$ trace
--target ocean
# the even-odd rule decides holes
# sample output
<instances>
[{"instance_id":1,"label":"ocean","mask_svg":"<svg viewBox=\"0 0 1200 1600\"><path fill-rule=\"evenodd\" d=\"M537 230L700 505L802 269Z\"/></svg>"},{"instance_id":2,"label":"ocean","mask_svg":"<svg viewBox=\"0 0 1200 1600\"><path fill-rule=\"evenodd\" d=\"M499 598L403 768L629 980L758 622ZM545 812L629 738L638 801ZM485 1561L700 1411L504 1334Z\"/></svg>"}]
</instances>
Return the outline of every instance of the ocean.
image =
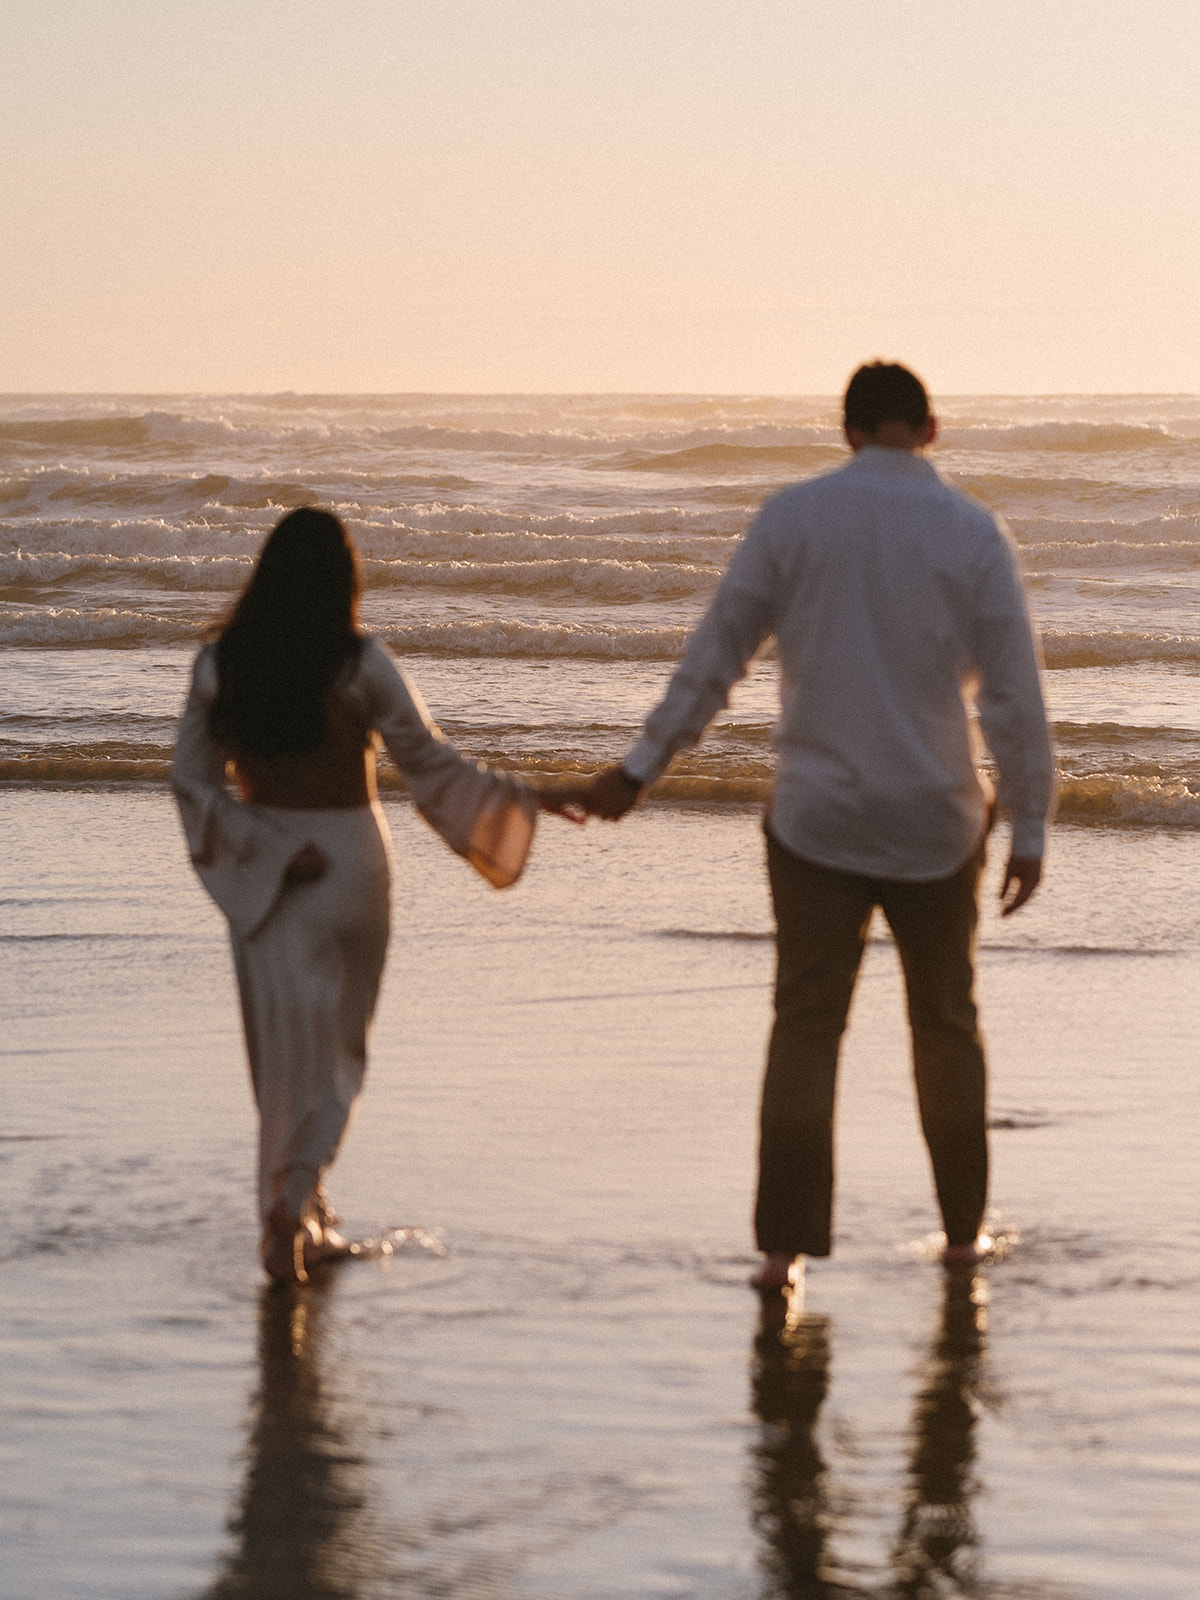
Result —
<instances>
[{"instance_id":1,"label":"ocean","mask_svg":"<svg viewBox=\"0 0 1200 1600\"><path fill-rule=\"evenodd\" d=\"M992 861L979 979L992 1073L995 1223L1009 1251L965 1286L946 1285L929 1258L935 1218L913 1111L895 955L876 928L855 1003L840 1094L838 1237L791 1326L774 1326L748 1291L754 1109L770 1002L771 936L760 836L775 698L769 650L709 734L619 827L543 821L526 879L502 896L477 883L423 828L386 770L381 785L397 845L396 924L363 1109L334 1172L334 1197L356 1234L411 1227L392 1255L349 1267L293 1303L262 1292L254 1258L251 1114L221 921L190 878L164 780L192 653L244 583L264 534L288 507L320 503L345 518L365 560L364 622L403 659L447 734L469 752L532 775L586 772L625 753L760 499L845 458L831 397L0 396L0 1041L4 1400L0 1452L0 1593L8 1600L145 1596L480 1596L482 1600L904 1596L1034 1600L1192 1600L1199 1561L1200 1353L1196 907L1200 852L1200 396L956 397L940 402L939 467L1012 527L1042 642L1062 787L1044 887L1025 913L999 921Z\"/></svg>"}]
</instances>

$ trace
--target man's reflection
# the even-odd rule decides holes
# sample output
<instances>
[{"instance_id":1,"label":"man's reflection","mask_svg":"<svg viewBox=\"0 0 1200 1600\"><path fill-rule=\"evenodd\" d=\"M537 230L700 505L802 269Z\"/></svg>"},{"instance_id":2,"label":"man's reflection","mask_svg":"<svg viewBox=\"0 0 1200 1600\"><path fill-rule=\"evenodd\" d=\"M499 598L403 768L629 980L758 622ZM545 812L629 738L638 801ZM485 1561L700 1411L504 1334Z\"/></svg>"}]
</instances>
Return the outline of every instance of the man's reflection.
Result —
<instances>
[{"instance_id":1,"label":"man's reflection","mask_svg":"<svg viewBox=\"0 0 1200 1600\"><path fill-rule=\"evenodd\" d=\"M951 1587L971 1590L977 1540L970 1506L979 1486L974 1470L974 1427L986 1328L986 1280L963 1271L949 1271L946 1275L940 1331L934 1341L914 1408L907 1512L893 1555L897 1594L911 1600L947 1592L938 1577L951 1580Z\"/></svg>"},{"instance_id":2,"label":"man's reflection","mask_svg":"<svg viewBox=\"0 0 1200 1600\"><path fill-rule=\"evenodd\" d=\"M757 1471L751 1519L764 1540L763 1565L770 1581L766 1594L793 1600L808 1600L828 1593L820 1577L829 1520L826 1503L826 1470L816 1438L816 1421L828 1387L829 1318L817 1315L792 1314L787 1297L768 1293L763 1296L760 1326L755 1342L752 1376L754 1410L764 1425L754 1452Z\"/></svg>"},{"instance_id":3,"label":"man's reflection","mask_svg":"<svg viewBox=\"0 0 1200 1600\"><path fill-rule=\"evenodd\" d=\"M207 1600L351 1600L358 1591L364 1542L361 1528L365 1483L364 1464L336 1423L321 1383L321 1324L327 1290L308 1287L263 1289L259 1314L260 1383L255 1402L240 1509L232 1525L238 1544Z\"/></svg>"},{"instance_id":4,"label":"man's reflection","mask_svg":"<svg viewBox=\"0 0 1200 1600\"><path fill-rule=\"evenodd\" d=\"M851 1504L834 1494L817 1437L818 1416L828 1388L832 1328L829 1317L805 1312L781 1295L765 1295L753 1352L752 1393L754 1410L763 1425L754 1453L753 1524L763 1537L762 1564L768 1580L763 1596L776 1600L846 1600L858 1592L837 1581L831 1543L837 1532L836 1507ZM971 1569L977 1542L970 1505L978 1486L973 1469L975 1405L985 1344L984 1279L961 1272L946 1273L941 1317L914 1403L906 1512L891 1555L890 1594L899 1600L920 1600L971 1588Z\"/></svg>"}]
</instances>

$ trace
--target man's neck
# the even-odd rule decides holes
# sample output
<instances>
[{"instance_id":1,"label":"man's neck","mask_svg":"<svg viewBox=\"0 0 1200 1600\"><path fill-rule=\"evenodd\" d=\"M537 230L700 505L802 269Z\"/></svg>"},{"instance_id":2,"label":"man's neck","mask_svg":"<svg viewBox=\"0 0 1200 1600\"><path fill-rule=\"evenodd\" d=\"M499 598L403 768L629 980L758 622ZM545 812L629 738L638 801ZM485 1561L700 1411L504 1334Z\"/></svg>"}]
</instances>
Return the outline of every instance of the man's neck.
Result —
<instances>
[{"instance_id":1,"label":"man's neck","mask_svg":"<svg viewBox=\"0 0 1200 1600\"><path fill-rule=\"evenodd\" d=\"M852 451L856 453L864 447L871 446L903 451L912 454L919 453L936 438L937 426L936 419L932 416L920 428L898 419L886 420L870 431L846 425L845 435Z\"/></svg>"}]
</instances>

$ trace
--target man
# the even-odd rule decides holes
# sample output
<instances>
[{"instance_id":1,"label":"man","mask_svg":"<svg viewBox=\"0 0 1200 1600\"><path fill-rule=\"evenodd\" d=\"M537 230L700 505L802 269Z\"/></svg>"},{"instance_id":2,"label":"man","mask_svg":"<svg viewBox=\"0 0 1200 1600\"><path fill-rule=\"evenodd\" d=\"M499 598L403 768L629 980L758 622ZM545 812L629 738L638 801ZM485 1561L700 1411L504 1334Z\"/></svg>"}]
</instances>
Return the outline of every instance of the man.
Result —
<instances>
[{"instance_id":1,"label":"man","mask_svg":"<svg viewBox=\"0 0 1200 1600\"><path fill-rule=\"evenodd\" d=\"M853 458L839 470L780 491L764 504L741 543L663 698L624 763L598 773L577 797L587 812L616 821L681 747L696 743L767 636L777 640L782 711L774 736L780 764L766 820L768 866L777 924L775 1018L763 1087L756 1233L765 1260L753 1283L770 1290L798 1281L805 1257L830 1254L833 1177L833 1107L838 1051L873 909L880 906L896 940L905 976L919 1107L946 1234L945 1261L974 1262L992 1243L980 1234L987 1192L985 1066L973 997L977 889L994 803L1011 824L1011 849L1000 893L1005 916L1025 906L1040 882L1045 826L1053 798L1053 765L1034 643L1011 543L993 516L947 484L923 454L938 431L922 382L903 366L876 362L855 372L845 394L844 427ZM993 802L976 772L968 705L972 696L998 774Z\"/></svg>"}]
</instances>

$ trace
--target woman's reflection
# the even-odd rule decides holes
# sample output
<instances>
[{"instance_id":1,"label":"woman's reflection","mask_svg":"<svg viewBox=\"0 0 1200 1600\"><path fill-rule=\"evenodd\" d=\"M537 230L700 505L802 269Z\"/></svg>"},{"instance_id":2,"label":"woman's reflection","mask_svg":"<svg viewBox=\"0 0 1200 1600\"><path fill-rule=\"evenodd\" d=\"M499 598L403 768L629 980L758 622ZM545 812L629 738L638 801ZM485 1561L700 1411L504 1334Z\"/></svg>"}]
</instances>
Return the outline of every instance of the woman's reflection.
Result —
<instances>
[{"instance_id":1,"label":"woman's reflection","mask_svg":"<svg viewBox=\"0 0 1200 1600\"><path fill-rule=\"evenodd\" d=\"M267 1288L262 1291L259 1313L260 1384L255 1400L241 1504L232 1526L238 1542L208 1600L353 1600L362 1574L365 1469L322 1390L321 1325L328 1289L314 1285L307 1288Z\"/></svg>"},{"instance_id":2,"label":"woman's reflection","mask_svg":"<svg viewBox=\"0 0 1200 1600\"><path fill-rule=\"evenodd\" d=\"M820 1408L829 1385L831 1319L790 1306L783 1295L766 1295L752 1357L753 1407L763 1426L754 1451L753 1523L763 1538L762 1564L768 1580L763 1596L776 1600L841 1600L860 1592L837 1581L830 1543L837 1533L836 1507L853 1503L834 1495L816 1432ZM971 1591L971 1571L977 1542L970 1505L978 1486L973 1469L976 1402L986 1331L984 1279L965 1272L946 1272L941 1317L914 1404L905 1516L891 1553L890 1593L897 1600L929 1600L948 1592Z\"/></svg>"}]
</instances>

